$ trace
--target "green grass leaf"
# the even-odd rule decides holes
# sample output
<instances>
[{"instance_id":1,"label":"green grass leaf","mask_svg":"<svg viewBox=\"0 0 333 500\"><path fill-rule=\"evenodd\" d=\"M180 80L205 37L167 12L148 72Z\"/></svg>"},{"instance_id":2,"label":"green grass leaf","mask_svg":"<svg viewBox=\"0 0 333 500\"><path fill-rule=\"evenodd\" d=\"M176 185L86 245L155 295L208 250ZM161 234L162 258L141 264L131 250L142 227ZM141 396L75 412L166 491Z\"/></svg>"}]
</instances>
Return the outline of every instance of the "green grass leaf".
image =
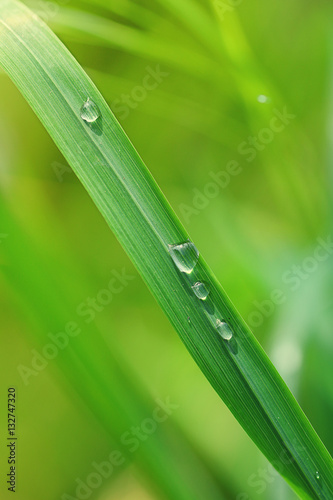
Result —
<instances>
[{"instance_id":1,"label":"green grass leaf","mask_svg":"<svg viewBox=\"0 0 333 500\"><path fill-rule=\"evenodd\" d=\"M200 368L251 438L298 494L302 498L330 499L333 495L333 467L331 458L292 395L201 256L191 273L180 272L170 256L170 245L186 242L189 238L137 153L97 89L65 47L41 21L18 1L2 0L0 4L0 62L36 113L76 173L107 222L114 232ZM81 107L88 99L97 105L99 117L90 123L81 118ZM198 299L191 288L198 280L209 283L210 293L206 301ZM229 341L221 338L215 325L218 319L226 321L233 336Z\"/></svg>"},{"instance_id":2,"label":"green grass leaf","mask_svg":"<svg viewBox=\"0 0 333 500\"><path fill-rule=\"evenodd\" d=\"M138 449L133 452L124 445L122 438L132 428L151 416L156 406L142 393L142 389L112 338L106 343L95 322L85 323L80 334L55 357L53 365L59 369L62 376L57 377L59 383L74 390L95 418L100 427L107 432L111 446L121 450L126 459L122 469L135 461L145 481L151 488L174 500L201 499L219 500L231 498L227 488L211 474L201 457L196 454L181 430L175 426L170 418L156 429L149 439L141 441ZM43 352L43 347L51 341L46 332L63 332L77 306L77 296L59 280L59 269L43 255L33 241L28 237L12 215L5 201L0 197L0 218L3 228L11 236L1 250L7 264L3 270L9 289L8 296L14 290L16 299L15 310L18 316L21 310L26 323L31 324L32 344L39 352ZM21 375L27 390L27 385L35 382L35 375L29 374L30 366L23 368L21 364ZM82 282L74 285L85 289L85 280L83 276ZM73 270L76 264L69 258L68 266ZM113 334L112 323L107 330ZM74 479L68 486L73 487Z\"/></svg>"},{"instance_id":3,"label":"green grass leaf","mask_svg":"<svg viewBox=\"0 0 333 500\"><path fill-rule=\"evenodd\" d=\"M109 47L113 47L124 51L156 62L206 80L208 75L214 74L219 75L220 71L213 60L205 55L189 49L185 46L175 45L173 40L163 38L157 34L128 26L79 9L67 8L59 12L54 21L57 30L61 33L75 35L76 40L86 42L88 35L90 44L104 45Z\"/></svg>"}]
</instances>

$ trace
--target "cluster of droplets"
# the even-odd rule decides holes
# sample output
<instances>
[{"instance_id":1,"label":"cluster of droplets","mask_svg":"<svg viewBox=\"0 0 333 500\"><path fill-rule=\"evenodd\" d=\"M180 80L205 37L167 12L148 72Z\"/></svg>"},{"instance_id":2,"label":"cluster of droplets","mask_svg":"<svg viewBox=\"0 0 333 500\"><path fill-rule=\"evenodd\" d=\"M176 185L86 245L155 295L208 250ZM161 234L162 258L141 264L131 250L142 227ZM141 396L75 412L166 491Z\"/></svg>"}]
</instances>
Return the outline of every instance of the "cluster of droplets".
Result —
<instances>
[{"instance_id":1,"label":"cluster of droplets","mask_svg":"<svg viewBox=\"0 0 333 500\"><path fill-rule=\"evenodd\" d=\"M199 259L199 252L195 245L190 240L183 243L171 245L169 245L169 252L172 259L177 268L182 272L188 275L190 275L196 266ZM210 293L210 285L204 281L197 281L190 287L198 299L204 301L206 300ZM218 333L224 340L229 341L233 338L233 333L229 325L221 319L215 319L215 324L214 325Z\"/></svg>"},{"instance_id":2,"label":"cluster of droplets","mask_svg":"<svg viewBox=\"0 0 333 500\"><path fill-rule=\"evenodd\" d=\"M199 252L195 245L190 240L183 243L171 245L169 245L169 252L172 259L179 271L190 275L195 267L199 259ZM95 102L88 97L81 107L80 112L80 118L89 124L96 122L101 115L100 109ZM203 301L206 300L210 292L210 288L209 284L203 281L197 281L190 287L198 299ZM219 335L225 340L229 341L233 335L231 328L227 323L218 319L214 318L215 323L215 327Z\"/></svg>"}]
</instances>

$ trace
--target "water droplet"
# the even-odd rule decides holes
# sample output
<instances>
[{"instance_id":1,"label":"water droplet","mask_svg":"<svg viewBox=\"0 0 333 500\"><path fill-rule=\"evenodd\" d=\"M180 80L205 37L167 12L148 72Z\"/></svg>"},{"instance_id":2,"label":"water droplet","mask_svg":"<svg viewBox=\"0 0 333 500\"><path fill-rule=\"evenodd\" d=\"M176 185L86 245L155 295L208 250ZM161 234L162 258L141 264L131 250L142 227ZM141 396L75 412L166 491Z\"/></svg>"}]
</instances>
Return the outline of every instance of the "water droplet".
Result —
<instances>
[{"instance_id":1,"label":"water droplet","mask_svg":"<svg viewBox=\"0 0 333 500\"><path fill-rule=\"evenodd\" d=\"M100 111L97 105L93 101L88 98L86 102L82 105L80 112L80 115L83 120L89 123L92 123L96 121L100 116Z\"/></svg>"},{"instance_id":2,"label":"water droplet","mask_svg":"<svg viewBox=\"0 0 333 500\"><path fill-rule=\"evenodd\" d=\"M270 102L270 98L268 96L264 95L263 96L262 94L257 96L257 101L260 103L266 103Z\"/></svg>"},{"instance_id":3,"label":"water droplet","mask_svg":"<svg viewBox=\"0 0 333 500\"><path fill-rule=\"evenodd\" d=\"M221 337L225 340L229 340L228 341L233 337L233 333L229 325L225 322L223 322L219 320L217 320L216 323L216 328Z\"/></svg>"},{"instance_id":4,"label":"water droplet","mask_svg":"<svg viewBox=\"0 0 333 500\"><path fill-rule=\"evenodd\" d=\"M201 281L197 282L192 286L192 288L196 296L201 300L205 300L209 294L210 293L210 289L209 284L208 284L205 282L199 282Z\"/></svg>"},{"instance_id":5,"label":"water droplet","mask_svg":"<svg viewBox=\"0 0 333 500\"><path fill-rule=\"evenodd\" d=\"M321 478L319 473L317 470L315 473L315 479L318 481L320 481Z\"/></svg>"},{"instance_id":6,"label":"water droplet","mask_svg":"<svg viewBox=\"0 0 333 500\"><path fill-rule=\"evenodd\" d=\"M169 252L175 264L180 271L189 274L192 272L199 259L199 252L193 243L188 241L180 244L173 245L169 245Z\"/></svg>"}]
</instances>

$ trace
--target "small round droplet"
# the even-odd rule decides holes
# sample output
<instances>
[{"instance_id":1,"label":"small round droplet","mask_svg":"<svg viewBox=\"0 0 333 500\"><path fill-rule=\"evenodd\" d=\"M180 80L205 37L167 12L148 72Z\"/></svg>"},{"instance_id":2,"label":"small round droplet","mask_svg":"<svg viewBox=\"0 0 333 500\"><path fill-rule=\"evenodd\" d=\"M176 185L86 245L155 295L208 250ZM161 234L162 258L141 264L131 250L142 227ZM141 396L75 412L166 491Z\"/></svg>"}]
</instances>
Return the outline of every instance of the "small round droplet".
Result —
<instances>
[{"instance_id":1,"label":"small round droplet","mask_svg":"<svg viewBox=\"0 0 333 500\"><path fill-rule=\"evenodd\" d=\"M94 122L99 118L101 114L99 109L97 105L89 98L87 100L82 106L80 111L80 115L83 120L89 123L93 123Z\"/></svg>"},{"instance_id":2,"label":"small round droplet","mask_svg":"<svg viewBox=\"0 0 333 500\"><path fill-rule=\"evenodd\" d=\"M217 320L216 323L216 328L219 334L223 339L228 341L233 337L233 333L229 325L225 322L223 322L219 320Z\"/></svg>"},{"instance_id":3,"label":"small round droplet","mask_svg":"<svg viewBox=\"0 0 333 500\"><path fill-rule=\"evenodd\" d=\"M321 479L321 477L318 471L316 471L315 474L315 479L318 481L322 480Z\"/></svg>"},{"instance_id":4,"label":"small round droplet","mask_svg":"<svg viewBox=\"0 0 333 500\"><path fill-rule=\"evenodd\" d=\"M174 245L169 245L169 252L171 257L178 269L182 272L189 274L192 272L199 259L199 252L193 243L189 241L183 243Z\"/></svg>"},{"instance_id":5,"label":"small round droplet","mask_svg":"<svg viewBox=\"0 0 333 500\"><path fill-rule=\"evenodd\" d=\"M192 287L193 290L196 296L201 300L205 300L208 296L210 292L210 288L208 283L198 281L200 282L196 282Z\"/></svg>"},{"instance_id":6,"label":"small round droplet","mask_svg":"<svg viewBox=\"0 0 333 500\"><path fill-rule=\"evenodd\" d=\"M266 103L270 102L270 98L267 96L262 94L257 96L257 101L260 103Z\"/></svg>"}]
</instances>

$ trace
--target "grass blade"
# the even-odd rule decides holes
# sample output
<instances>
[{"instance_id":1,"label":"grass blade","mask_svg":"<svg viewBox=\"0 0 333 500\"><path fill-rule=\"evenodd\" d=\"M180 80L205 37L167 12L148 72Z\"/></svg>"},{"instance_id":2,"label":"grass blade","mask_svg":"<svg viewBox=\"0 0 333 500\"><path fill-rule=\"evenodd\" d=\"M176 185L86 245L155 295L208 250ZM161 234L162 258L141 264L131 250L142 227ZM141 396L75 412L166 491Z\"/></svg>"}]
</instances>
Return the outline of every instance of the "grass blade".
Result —
<instances>
[{"instance_id":1,"label":"grass blade","mask_svg":"<svg viewBox=\"0 0 333 500\"><path fill-rule=\"evenodd\" d=\"M212 60L205 56L193 51L189 50L186 46L182 47L176 46L172 40L165 40L151 31L145 31L125 25L103 17L76 9L67 8L60 11L54 22L57 30L62 33L69 33L76 36L78 40L86 41L87 34L89 37L89 43L94 44L103 44L107 46L116 48L138 56L153 60L189 74L206 79L206 75L215 72L217 76L220 72Z\"/></svg>"},{"instance_id":2,"label":"grass blade","mask_svg":"<svg viewBox=\"0 0 333 500\"><path fill-rule=\"evenodd\" d=\"M209 498L213 500L231 499L232 495L223 495L224 486L215 479L193 451L181 431L170 420L159 426L147 441L143 441L135 454L129 452L121 441L121 436L133 426L142 421L153 412L154 406L143 394L130 370L113 341L111 351L94 323L85 324L81 334L55 358L55 362L67 382L77 394L95 417L96 421L106 430L110 439L110 446L115 445L125 453L127 465L135 461L146 483L166 497L178 500ZM7 264L3 272L11 290L13 288L20 299L15 308L17 312L22 310L27 322L32 323L33 345L40 350L49 340L45 332L52 331L61 331L74 310L77 303L47 261L30 240L11 214L3 200L0 198L0 218L3 228L11 235L7 243L1 250ZM70 260L69 266L74 269L75 263ZM60 376L60 384L64 380ZM83 282L80 286L85 289Z\"/></svg>"},{"instance_id":3,"label":"grass blade","mask_svg":"<svg viewBox=\"0 0 333 500\"><path fill-rule=\"evenodd\" d=\"M52 32L20 3L12 0L1 0L0 5L0 39L1 49L0 62L32 107L84 185L105 219L116 235L192 355L215 389L253 440L298 494L302 498L330 499L333 495L333 467L331 458L285 384L236 310L201 256L190 274L179 272L170 257L168 245L187 241L188 236L101 95L79 65ZM100 117L89 125L81 118L80 108L88 98L99 106ZM219 337L210 317L226 319L233 333L233 341L227 342ZM190 287L199 280L209 282L211 291L207 302L197 300Z\"/></svg>"}]
</instances>

